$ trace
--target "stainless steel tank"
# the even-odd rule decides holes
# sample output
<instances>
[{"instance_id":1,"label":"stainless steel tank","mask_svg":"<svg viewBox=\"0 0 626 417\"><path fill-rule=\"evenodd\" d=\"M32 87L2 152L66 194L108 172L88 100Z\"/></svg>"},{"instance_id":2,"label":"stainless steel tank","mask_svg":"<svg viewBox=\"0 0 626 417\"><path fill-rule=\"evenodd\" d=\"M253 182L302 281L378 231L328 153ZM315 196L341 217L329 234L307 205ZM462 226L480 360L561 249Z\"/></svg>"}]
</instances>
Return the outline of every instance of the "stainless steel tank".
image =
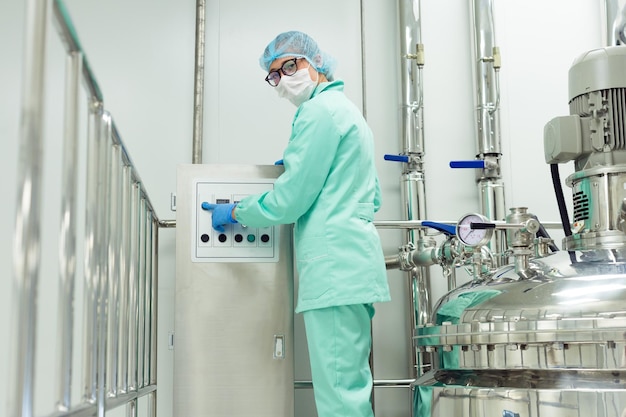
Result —
<instances>
[{"instance_id":1,"label":"stainless steel tank","mask_svg":"<svg viewBox=\"0 0 626 417\"><path fill-rule=\"evenodd\" d=\"M469 417L499 416L506 417L573 416L626 417L626 238L624 224L626 215L626 47L608 47L586 53L575 61L570 71L570 115L552 120L544 131L546 162L553 164L574 161L576 170L566 181L573 191L574 217L572 233L563 240L564 250L549 254L535 255L487 273L445 295L434 307L433 323L417 329L415 343L419 351L434 355L434 369L414 382L414 416Z\"/></svg>"}]
</instances>

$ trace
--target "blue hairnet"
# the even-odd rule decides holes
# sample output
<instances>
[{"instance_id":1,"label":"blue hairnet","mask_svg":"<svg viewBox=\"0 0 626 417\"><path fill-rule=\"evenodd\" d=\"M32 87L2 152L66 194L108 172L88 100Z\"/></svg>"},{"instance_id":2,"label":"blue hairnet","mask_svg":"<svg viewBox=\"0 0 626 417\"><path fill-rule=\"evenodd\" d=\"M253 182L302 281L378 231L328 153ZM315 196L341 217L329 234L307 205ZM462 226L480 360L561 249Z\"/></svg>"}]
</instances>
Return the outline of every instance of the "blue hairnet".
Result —
<instances>
[{"instance_id":1,"label":"blue hairnet","mask_svg":"<svg viewBox=\"0 0 626 417\"><path fill-rule=\"evenodd\" d=\"M333 81L333 76L336 66L336 61L329 55L321 51L315 41L305 33L297 31L290 31L279 34L273 41L269 43L259 61L260 65L265 71L269 71L271 63L276 59L288 56L301 57L306 58L309 63L319 72L325 75L329 81Z\"/></svg>"}]
</instances>

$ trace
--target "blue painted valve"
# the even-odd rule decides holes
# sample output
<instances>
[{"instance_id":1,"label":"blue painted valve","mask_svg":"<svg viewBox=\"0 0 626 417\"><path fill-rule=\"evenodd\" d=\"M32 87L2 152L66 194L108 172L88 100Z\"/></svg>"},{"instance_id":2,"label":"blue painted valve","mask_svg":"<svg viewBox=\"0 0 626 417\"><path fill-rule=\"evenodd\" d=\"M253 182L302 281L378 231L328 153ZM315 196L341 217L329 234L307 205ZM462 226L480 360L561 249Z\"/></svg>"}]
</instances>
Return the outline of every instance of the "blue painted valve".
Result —
<instances>
[{"instance_id":1,"label":"blue painted valve","mask_svg":"<svg viewBox=\"0 0 626 417\"><path fill-rule=\"evenodd\" d=\"M449 162L450 168L463 168L480 169L484 169L485 167L485 161L483 160L473 160L469 161L453 161Z\"/></svg>"},{"instance_id":2,"label":"blue painted valve","mask_svg":"<svg viewBox=\"0 0 626 417\"><path fill-rule=\"evenodd\" d=\"M384 160L398 162L408 163L409 161L409 157L405 155L399 155L385 154L384 156Z\"/></svg>"}]
</instances>

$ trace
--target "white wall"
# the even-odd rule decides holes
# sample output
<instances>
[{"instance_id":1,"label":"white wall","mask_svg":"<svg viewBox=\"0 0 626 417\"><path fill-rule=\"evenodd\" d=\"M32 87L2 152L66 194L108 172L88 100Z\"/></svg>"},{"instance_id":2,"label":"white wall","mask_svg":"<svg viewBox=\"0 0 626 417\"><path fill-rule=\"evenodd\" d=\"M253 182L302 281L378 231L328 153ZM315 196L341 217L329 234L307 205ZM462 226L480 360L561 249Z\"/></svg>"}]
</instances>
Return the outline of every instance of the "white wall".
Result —
<instances>
[{"instance_id":1,"label":"white wall","mask_svg":"<svg viewBox=\"0 0 626 417\"><path fill-rule=\"evenodd\" d=\"M398 204L400 165L383 161L382 154L399 152L399 31L396 1L356 0L306 2L299 0L273 6L249 0L207 1L207 58L204 162L265 164L281 158L294 108L265 85L257 60L267 42L280 31L295 29L306 31L339 60L337 76L346 80L346 94L360 106L365 101L368 120L374 131L384 203L377 220L398 219L401 212ZM69 10L105 96L105 105L111 112L161 219L174 218L169 209L170 193L175 191L176 164L191 161L195 1L164 0L109 1L67 0ZM567 114L567 68L578 54L601 45L601 0L495 0L496 34L504 63L501 71L503 163L507 207L524 205L545 221L559 221L548 168L543 161L542 133L545 122L556 116ZM458 0L422 0L422 36L426 52L425 85L426 179L428 217L434 220L452 220L479 207L473 172L450 170L447 163L453 159L471 159L475 156L471 75L469 4ZM16 192L24 7L21 1L0 1L0 136L2 140L0 193L6 202L0 208L0 264L4 268L0 285L0 326L6 342L0 345L0 408L7 404L9 351L11 324L11 254ZM44 231L48 236L43 247L37 392L37 415L49 413L53 399L57 280L55 239L59 214L58 182L64 57L59 43L53 35L49 43L46 138ZM375 377L381 379L408 377L406 277L397 271L389 271L393 302L379 305L374 321ZM173 330L174 298L174 231L162 230L160 250L159 317L159 416L171 416L173 352L167 349L167 332ZM402 389L378 389L375 398L378 417L406 417L410 398ZM298 379L309 378L301 324L298 320ZM310 392L297 392L298 417L315 416ZM401 240L399 231L381 231L386 254L394 254ZM436 267L432 270L435 298L443 294L444 284ZM365 92L361 91L361 40L365 43ZM364 10L364 38L361 39L360 5ZM563 179L572 168L562 168Z\"/></svg>"}]
</instances>

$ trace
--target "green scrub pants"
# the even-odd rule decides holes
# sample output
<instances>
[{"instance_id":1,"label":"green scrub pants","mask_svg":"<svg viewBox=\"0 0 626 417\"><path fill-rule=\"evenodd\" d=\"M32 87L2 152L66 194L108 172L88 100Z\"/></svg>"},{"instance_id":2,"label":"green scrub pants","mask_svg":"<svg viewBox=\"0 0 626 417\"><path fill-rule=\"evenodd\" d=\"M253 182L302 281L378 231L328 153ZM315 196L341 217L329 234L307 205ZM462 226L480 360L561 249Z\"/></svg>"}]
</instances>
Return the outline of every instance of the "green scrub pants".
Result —
<instances>
[{"instance_id":1,"label":"green scrub pants","mask_svg":"<svg viewBox=\"0 0 626 417\"><path fill-rule=\"evenodd\" d=\"M371 343L371 320L375 311L371 304L359 304L310 310L303 312L311 366L314 394L318 417L374 417L370 400L373 382L369 362Z\"/></svg>"}]
</instances>

